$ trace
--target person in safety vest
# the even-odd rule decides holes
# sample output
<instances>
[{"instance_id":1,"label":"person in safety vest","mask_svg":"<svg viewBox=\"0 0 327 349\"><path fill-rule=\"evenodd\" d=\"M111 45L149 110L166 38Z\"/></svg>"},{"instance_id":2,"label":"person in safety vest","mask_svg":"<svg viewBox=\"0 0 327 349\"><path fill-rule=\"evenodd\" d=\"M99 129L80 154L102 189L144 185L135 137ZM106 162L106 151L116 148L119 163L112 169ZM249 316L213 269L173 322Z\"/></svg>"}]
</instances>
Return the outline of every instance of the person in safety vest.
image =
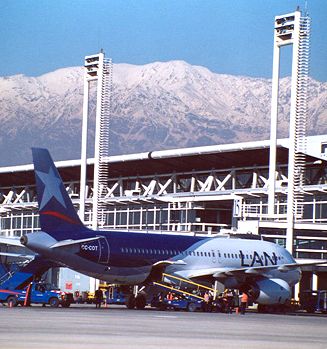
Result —
<instances>
[{"instance_id":1,"label":"person in safety vest","mask_svg":"<svg viewBox=\"0 0 327 349\"><path fill-rule=\"evenodd\" d=\"M249 300L248 296L244 291L241 297L241 308L240 306L241 314L243 314L244 316L247 307L248 301Z\"/></svg>"},{"instance_id":2,"label":"person in safety vest","mask_svg":"<svg viewBox=\"0 0 327 349\"><path fill-rule=\"evenodd\" d=\"M169 292L167 295L167 300L171 300L170 301L174 299L174 296L172 292Z\"/></svg>"}]
</instances>

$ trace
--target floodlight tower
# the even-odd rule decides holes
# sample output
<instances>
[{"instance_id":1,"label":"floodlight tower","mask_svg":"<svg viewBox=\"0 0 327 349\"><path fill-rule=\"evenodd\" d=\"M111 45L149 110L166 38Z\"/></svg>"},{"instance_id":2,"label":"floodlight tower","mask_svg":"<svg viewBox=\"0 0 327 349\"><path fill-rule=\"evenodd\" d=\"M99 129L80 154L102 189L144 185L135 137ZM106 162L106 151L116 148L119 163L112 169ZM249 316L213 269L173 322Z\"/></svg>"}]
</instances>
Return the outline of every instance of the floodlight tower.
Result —
<instances>
[{"instance_id":1,"label":"floodlight tower","mask_svg":"<svg viewBox=\"0 0 327 349\"><path fill-rule=\"evenodd\" d=\"M293 232L294 222L302 217L303 209L303 192L302 187L304 179L306 138L307 106L307 88L308 80L310 32L310 19L307 15L303 16L298 8L294 13L279 16L275 16L274 45L272 87L271 116L270 153L269 174L268 214L271 218L275 218L275 202L276 168L278 101L279 75L280 49L287 45L293 45L292 64L291 100L290 113L289 140L288 179L287 210L287 222L286 245L287 248L292 254L293 250Z\"/></svg>"},{"instance_id":2,"label":"floodlight tower","mask_svg":"<svg viewBox=\"0 0 327 349\"><path fill-rule=\"evenodd\" d=\"M99 209L104 190L108 180L108 168L107 164L104 160L109 155L109 129L112 83L112 63L110 59L106 59L102 51L98 54L85 57L84 72L84 88L83 111L82 136L81 155L80 201L80 217L83 222L85 218L86 177L87 159L87 144L89 109L89 97L90 85L92 81L96 81L97 92L96 107L95 141L94 154L95 161L94 166L93 199L92 229L97 229L100 220L99 213Z\"/></svg>"}]
</instances>

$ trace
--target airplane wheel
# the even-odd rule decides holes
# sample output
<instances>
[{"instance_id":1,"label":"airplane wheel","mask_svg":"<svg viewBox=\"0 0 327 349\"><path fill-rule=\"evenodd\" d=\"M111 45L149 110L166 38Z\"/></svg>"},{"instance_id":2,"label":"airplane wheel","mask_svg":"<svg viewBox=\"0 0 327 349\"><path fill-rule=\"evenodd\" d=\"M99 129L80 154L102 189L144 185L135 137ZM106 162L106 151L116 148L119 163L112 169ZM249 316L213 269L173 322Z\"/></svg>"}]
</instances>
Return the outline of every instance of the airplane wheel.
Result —
<instances>
[{"instance_id":1,"label":"airplane wheel","mask_svg":"<svg viewBox=\"0 0 327 349\"><path fill-rule=\"evenodd\" d=\"M267 306L262 304L259 304L257 309L258 313L266 313L267 311Z\"/></svg>"},{"instance_id":2,"label":"airplane wheel","mask_svg":"<svg viewBox=\"0 0 327 349\"><path fill-rule=\"evenodd\" d=\"M14 296L9 296L7 300L8 307L16 307L18 305L17 298Z\"/></svg>"},{"instance_id":3,"label":"airplane wheel","mask_svg":"<svg viewBox=\"0 0 327 349\"><path fill-rule=\"evenodd\" d=\"M189 303L187 309L189 312L195 312L197 308L196 304L192 303Z\"/></svg>"},{"instance_id":4,"label":"airplane wheel","mask_svg":"<svg viewBox=\"0 0 327 349\"><path fill-rule=\"evenodd\" d=\"M59 306L59 302L58 298L53 298L55 297L51 298L50 297L49 303L50 307L57 308Z\"/></svg>"},{"instance_id":5,"label":"airplane wheel","mask_svg":"<svg viewBox=\"0 0 327 349\"><path fill-rule=\"evenodd\" d=\"M277 309L276 306L272 305L268 305L267 308L267 312L270 314L275 314Z\"/></svg>"},{"instance_id":6,"label":"airplane wheel","mask_svg":"<svg viewBox=\"0 0 327 349\"><path fill-rule=\"evenodd\" d=\"M135 305L136 302L135 297L134 295L130 295L127 300L126 303L126 307L129 309L134 309Z\"/></svg>"},{"instance_id":7,"label":"airplane wheel","mask_svg":"<svg viewBox=\"0 0 327 349\"><path fill-rule=\"evenodd\" d=\"M63 302L62 305L63 308L67 308L70 307L71 303L67 302Z\"/></svg>"},{"instance_id":8,"label":"airplane wheel","mask_svg":"<svg viewBox=\"0 0 327 349\"><path fill-rule=\"evenodd\" d=\"M305 308L306 312L312 314L315 312L315 307L312 305L307 305Z\"/></svg>"},{"instance_id":9,"label":"airplane wheel","mask_svg":"<svg viewBox=\"0 0 327 349\"><path fill-rule=\"evenodd\" d=\"M168 310L167 309L167 308L166 304L163 303L159 305L158 309L162 311Z\"/></svg>"},{"instance_id":10,"label":"airplane wheel","mask_svg":"<svg viewBox=\"0 0 327 349\"><path fill-rule=\"evenodd\" d=\"M135 299L135 304L136 308L140 310L145 308L146 304L146 299L145 295L141 294L139 294Z\"/></svg>"}]
</instances>

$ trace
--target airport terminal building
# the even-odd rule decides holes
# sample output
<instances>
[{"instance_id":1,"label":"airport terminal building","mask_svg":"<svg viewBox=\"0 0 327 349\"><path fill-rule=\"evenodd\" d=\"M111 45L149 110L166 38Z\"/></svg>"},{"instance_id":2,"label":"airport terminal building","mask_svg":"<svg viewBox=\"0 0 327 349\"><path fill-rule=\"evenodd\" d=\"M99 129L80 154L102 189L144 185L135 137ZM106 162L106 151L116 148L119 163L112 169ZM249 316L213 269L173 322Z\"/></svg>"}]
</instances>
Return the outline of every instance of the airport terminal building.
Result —
<instances>
[{"instance_id":1,"label":"airport terminal building","mask_svg":"<svg viewBox=\"0 0 327 349\"><path fill-rule=\"evenodd\" d=\"M109 176L108 185L102 189L103 193L99 208L99 228L110 229L156 231L160 232L191 233L212 236L219 234L251 234L258 237L271 239L286 247L288 174L288 139L282 139L277 141L277 162L275 204L274 215L268 213L269 141L264 141L219 145L159 151L109 157L106 163ZM308 137L305 161L305 184L302 188L301 214L295 218L293 236L293 256L298 259L313 260L327 259L327 135ZM0 235L8 237L17 237L39 229L33 165L17 166L0 168ZM80 208L80 160L56 162L56 164L77 210ZM301 289L327 289L327 268L323 266L307 267L301 282ZM85 204L85 223L91 227L93 210L93 173L94 159L87 159L87 186Z\"/></svg>"},{"instance_id":2,"label":"airport terminal building","mask_svg":"<svg viewBox=\"0 0 327 349\"><path fill-rule=\"evenodd\" d=\"M308 61L310 49L310 18L297 10L293 13L275 17L270 140L156 151L125 155L109 156L109 145L112 79L112 63L102 53L85 57L81 160L59 161L56 164L75 206L86 225L94 228L167 232L183 234L203 234L209 236L224 234L270 239L286 247L296 259L318 261L327 259L327 135L305 137L308 112ZM33 165L0 168L0 234L9 237L17 237L39 229ZM292 44L292 78L289 129L289 139L277 139L279 67L280 49ZM301 283L294 292L295 296L302 289L327 289L327 265L305 266ZM97 97L94 158L86 159L90 84L97 81Z\"/></svg>"}]
</instances>

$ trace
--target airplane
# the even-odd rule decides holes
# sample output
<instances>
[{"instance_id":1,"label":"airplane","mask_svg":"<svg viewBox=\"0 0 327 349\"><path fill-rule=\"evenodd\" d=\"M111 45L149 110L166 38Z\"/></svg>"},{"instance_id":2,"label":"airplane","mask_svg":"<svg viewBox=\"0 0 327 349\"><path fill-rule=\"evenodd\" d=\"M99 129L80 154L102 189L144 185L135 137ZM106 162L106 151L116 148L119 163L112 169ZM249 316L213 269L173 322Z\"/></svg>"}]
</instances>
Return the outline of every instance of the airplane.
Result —
<instances>
[{"instance_id":1,"label":"airplane","mask_svg":"<svg viewBox=\"0 0 327 349\"><path fill-rule=\"evenodd\" d=\"M227 288L239 289L251 295L252 299L262 307L271 305L282 306L291 300L291 289L301 278L301 264L297 263L288 251L278 244L266 241L240 238L217 237L207 237L191 235L175 235L170 233L136 232L117 230L91 230L82 223L65 188L58 171L47 149L32 148L41 230L20 237L20 244L32 251L40 258L55 265L67 267L92 277L106 281L111 284L126 285L145 285L162 278L164 273L199 282L213 283L217 280ZM0 243L8 243L8 239L0 238ZM144 305L144 299L140 299L138 304Z\"/></svg>"}]
</instances>

